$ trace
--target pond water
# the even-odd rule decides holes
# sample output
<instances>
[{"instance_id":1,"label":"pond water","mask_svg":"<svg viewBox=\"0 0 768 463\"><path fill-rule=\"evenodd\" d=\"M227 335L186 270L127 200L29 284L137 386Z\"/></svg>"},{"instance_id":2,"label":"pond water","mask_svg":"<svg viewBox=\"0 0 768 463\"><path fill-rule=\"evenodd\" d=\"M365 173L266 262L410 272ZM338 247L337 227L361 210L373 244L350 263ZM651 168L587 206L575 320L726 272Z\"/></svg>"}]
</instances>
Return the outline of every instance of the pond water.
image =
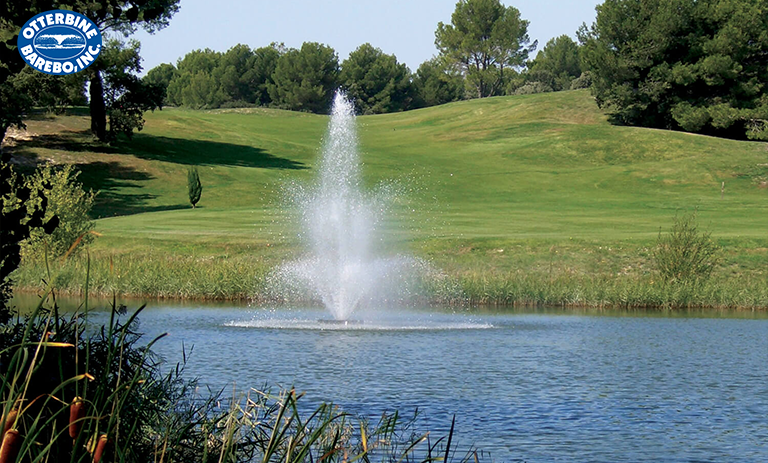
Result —
<instances>
[{"instance_id":1,"label":"pond water","mask_svg":"<svg viewBox=\"0 0 768 463\"><path fill-rule=\"evenodd\" d=\"M550 311L527 313L506 311L458 312L429 310L392 313L348 325L319 323L329 315L319 309L280 309L236 307L181 307L162 304L147 309L141 316L141 331L152 337L166 331L169 336L156 345L156 351L171 363L180 362L182 345L195 347L188 359L187 372L215 388L236 385L238 389L295 386L310 405L331 400L347 411L374 417L385 411L421 412L419 426L444 435L456 413L456 438L463 449L472 445L490 453L492 461L768 461L768 321L764 315L740 314L737 319L702 313L668 316L619 313L605 315Z\"/></svg>"}]
</instances>

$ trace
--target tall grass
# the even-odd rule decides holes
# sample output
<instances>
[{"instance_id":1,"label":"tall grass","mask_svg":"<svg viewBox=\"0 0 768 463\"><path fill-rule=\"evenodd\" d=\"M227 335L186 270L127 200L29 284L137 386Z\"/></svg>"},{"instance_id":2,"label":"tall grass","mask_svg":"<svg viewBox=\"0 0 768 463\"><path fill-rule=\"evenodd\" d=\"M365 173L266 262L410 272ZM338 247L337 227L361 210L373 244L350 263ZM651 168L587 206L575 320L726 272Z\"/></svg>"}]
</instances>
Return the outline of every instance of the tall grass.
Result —
<instances>
[{"instance_id":1,"label":"tall grass","mask_svg":"<svg viewBox=\"0 0 768 463\"><path fill-rule=\"evenodd\" d=\"M710 278L682 280L664 278L656 271L614 272L607 263L602 271L575 271L571 263L545 261L541 262L530 264L530 269L498 269L480 261L449 265L445 271L437 271L439 264L424 267L411 300L405 302L414 304L459 306L470 305L639 308L659 309L706 308L748 310L768 310L768 273L757 270L734 272L726 267L715 268ZM85 290L81 276L88 270L90 274L88 294L108 297L114 294L122 296L208 300L251 300L293 303L314 302L300 294L281 295L278 299L269 285L269 276L278 263L259 256L254 257L242 254L231 256L181 256L159 252L151 254L138 254L101 257L89 264L86 255L71 258L65 262L51 262L52 276L48 278L44 264L25 265L13 275L19 285L28 290L43 290L49 281L67 295L83 296Z\"/></svg>"},{"instance_id":2,"label":"tall grass","mask_svg":"<svg viewBox=\"0 0 768 463\"><path fill-rule=\"evenodd\" d=\"M533 273L471 271L463 272L455 278L466 296L467 304L548 307L578 307L666 309L695 308L760 310L768 309L768 276L731 277L713 278L706 281L692 281L684 283L666 281L654 275L633 276L582 275Z\"/></svg>"}]
</instances>

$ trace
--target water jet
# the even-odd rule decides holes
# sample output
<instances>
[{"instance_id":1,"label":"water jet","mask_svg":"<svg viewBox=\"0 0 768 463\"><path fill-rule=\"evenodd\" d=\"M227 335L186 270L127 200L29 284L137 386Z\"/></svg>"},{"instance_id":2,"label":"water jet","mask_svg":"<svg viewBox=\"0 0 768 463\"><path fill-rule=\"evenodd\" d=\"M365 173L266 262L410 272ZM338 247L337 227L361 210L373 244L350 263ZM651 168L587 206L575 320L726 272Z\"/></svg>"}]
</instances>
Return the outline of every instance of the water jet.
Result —
<instances>
[{"instance_id":1,"label":"water jet","mask_svg":"<svg viewBox=\"0 0 768 463\"><path fill-rule=\"evenodd\" d=\"M397 299L397 294L405 291L405 274L416 265L417 260L403 255L384 256L377 252L375 244L381 241L382 211L386 210L389 197L384 191L365 193L362 184L354 106L340 90L335 96L328 129L323 145L316 183L312 187L294 187L291 196L300 211L302 236L305 242L306 253L302 258L284 264L277 273L282 287L286 285L308 294L310 298L320 300L335 320L348 320L353 313L358 313L373 301Z\"/></svg>"}]
</instances>

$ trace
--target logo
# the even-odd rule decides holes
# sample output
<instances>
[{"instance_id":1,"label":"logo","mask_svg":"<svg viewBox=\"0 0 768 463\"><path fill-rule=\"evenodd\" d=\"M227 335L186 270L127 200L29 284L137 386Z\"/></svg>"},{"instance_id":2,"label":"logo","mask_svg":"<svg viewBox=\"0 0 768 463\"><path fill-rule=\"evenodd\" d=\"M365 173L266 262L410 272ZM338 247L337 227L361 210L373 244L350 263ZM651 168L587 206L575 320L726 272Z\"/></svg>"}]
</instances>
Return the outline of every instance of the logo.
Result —
<instances>
[{"instance_id":1,"label":"logo","mask_svg":"<svg viewBox=\"0 0 768 463\"><path fill-rule=\"evenodd\" d=\"M76 12L64 10L52 10L36 15L22 27L17 43L20 55L31 66L41 72L53 75L66 75L81 71L93 63L100 53L102 46L102 38L99 29L90 19Z\"/></svg>"}]
</instances>

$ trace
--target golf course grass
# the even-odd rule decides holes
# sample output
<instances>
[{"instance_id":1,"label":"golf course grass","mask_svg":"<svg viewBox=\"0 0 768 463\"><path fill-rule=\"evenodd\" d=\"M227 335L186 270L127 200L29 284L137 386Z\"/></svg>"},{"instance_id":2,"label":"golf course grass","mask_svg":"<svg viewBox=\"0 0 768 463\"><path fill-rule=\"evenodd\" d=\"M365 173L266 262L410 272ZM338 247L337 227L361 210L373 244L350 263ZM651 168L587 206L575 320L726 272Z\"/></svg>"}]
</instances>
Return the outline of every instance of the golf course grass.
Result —
<instances>
[{"instance_id":1,"label":"golf course grass","mask_svg":"<svg viewBox=\"0 0 768 463\"><path fill-rule=\"evenodd\" d=\"M764 309L768 306L768 144L714 138L686 133L611 125L586 90L532 95L488 98L399 113L357 118L365 188L394 191L381 253L410 253L430 263L422 295L425 302L647 307L712 307ZM313 181L329 117L262 108L197 111L168 108L147 114L145 130L111 147L92 141L88 116L36 116L27 121L28 131L19 135L11 151L23 169L44 161L77 164L84 187L99 190L94 211L98 236L87 250L67 260L52 260L49 275L42 262L27 259L15 276L19 288L41 288L43 278L65 292L82 292L89 259L89 292L147 297L232 298L272 299L266 280L277 264L302 253L301 236L286 195L291 186ZM660 232L668 232L677 215L696 210L699 225L722 247L719 263L709 280L692 285L662 283L655 271L651 254ZM198 208L192 209L187 200L186 172L197 165L204 190Z\"/></svg>"}]
</instances>

